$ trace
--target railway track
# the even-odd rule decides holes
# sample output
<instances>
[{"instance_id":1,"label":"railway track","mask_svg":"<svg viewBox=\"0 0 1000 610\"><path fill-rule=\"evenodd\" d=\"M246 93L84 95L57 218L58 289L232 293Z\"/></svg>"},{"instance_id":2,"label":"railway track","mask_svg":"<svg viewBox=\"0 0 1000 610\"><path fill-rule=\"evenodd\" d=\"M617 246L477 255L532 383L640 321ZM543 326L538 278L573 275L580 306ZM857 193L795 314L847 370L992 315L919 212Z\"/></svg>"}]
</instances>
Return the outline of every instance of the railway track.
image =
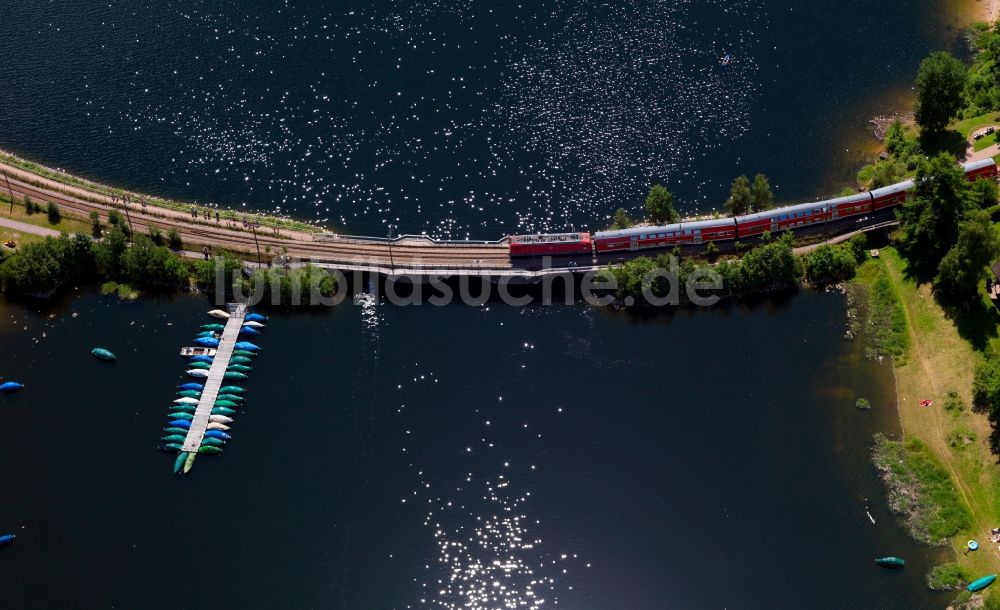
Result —
<instances>
[{"instance_id":1,"label":"railway track","mask_svg":"<svg viewBox=\"0 0 1000 610\"><path fill-rule=\"evenodd\" d=\"M275 233L258 231L256 236L227 220L226 226L209 221L198 222L175 210L153 207L143 208L133 205L127 208L127 216L139 232L143 226L154 226L164 231L176 230L187 244L228 249L246 253L256 253L258 244L262 253L269 248L272 254L279 254L285 247L289 256L327 263L364 264L393 264L414 267L509 268L511 263L506 245L421 244L403 240L397 243L381 240L369 242L356 238L317 240L309 233L280 230ZM71 216L86 219L94 211L105 221L112 210L126 212L125 205L112 203L108 197L73 187L62 188L42 186L26 179L23 171L11 172L8 185L16 197L29 196L37 202L51 201ZM71 194L67 189L87 196Z\"/></svg>"}]
</instances>

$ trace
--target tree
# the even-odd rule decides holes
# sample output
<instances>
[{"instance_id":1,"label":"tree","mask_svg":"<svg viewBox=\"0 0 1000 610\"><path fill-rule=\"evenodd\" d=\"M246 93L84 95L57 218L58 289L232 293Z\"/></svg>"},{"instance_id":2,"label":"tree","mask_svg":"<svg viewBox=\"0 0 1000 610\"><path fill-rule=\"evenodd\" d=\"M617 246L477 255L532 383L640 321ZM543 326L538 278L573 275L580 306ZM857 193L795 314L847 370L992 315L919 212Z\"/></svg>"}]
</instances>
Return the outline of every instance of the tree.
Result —
<instances>
[{"instance_id":1,"label":"tree","mask_svg":"<svg viewBox=\"0 0 1000 610\"><path fill-rule=\"evenodd\" d=\"M992 421L997 422L1000 415L1000 358L993 356L983 356L976 365L972 389L973 397L973 406L978 411L984 411L988 413Z\"/></svg>"},{"instance_id":2,"label":"tree","mask_svg":"<svg viewBox=\"0 0 1000 610\"><path fill-rule=\"evenodd\" d=\"M149 226L149 238L155 246L160 246L164 245L164 238L162 233L159 228L154 226Z\"/></svg>"},{"instance_id":3,"label":"tree","mask_svg":"<svg viewBox=\"0 0 1000 610\"><path fill-rule=\"evenodd\" d=\"M54 202L48 201L47 204L47 217L49 224L56 225L61 221L61 213L58 206Z\"/></svg>"},{"instance_id":4,"label":"tree","mask_svg":"<svg viewBox=\"0 0 1000 610\"><path fill-rule=\"evenodd\" d=\"M868 187L873 190L894 184L900 181L901 177L905 175L906 169L900 162L890 159L877 162L874 166L870 183Z\"/></svg>"},{"instance_id":5,"label":"tree","mask_svg":"<svg viewBox=\"0 0 1000 610\"><path fill-rule=\"evenodd\" d=\"M942 131L950 121L964 106L964 94L967 78L967 70L964 64L947 52L939 51L931 54L921 62L917 77L917 98L915 106L915 117L917 122L924 130L934 133Z\"/></svg>"},{"instance_id":6,"label":"tree","mask_svg":"<svg viewBox=\"0 0 1000 610\"><path fill-rule=\"evenodd\" d=\"M890 154L898 156L904 149L906 144L905 131L902 124L899 120L893 120L887 130L884 137L884 142L886 149Z\"/></svg>"},{"instance_id":7,"label":"tree","mask_svg":"<svg viewBox=\"0 0 1000 610\"><path fill-rule=\"evenodd\" d=\"M127 239L124 232L120 226L114 226L106 233L105 238L94 246L94 251L97 269L104 277L113 278L119 278L122 274L122 259L127 247Z\"/></svg>"},{"instance_id":8,"label":"tree","mask_svg":"<svg viewBox=\"0 0 1000 610\"><path fill-rule=\"evenodd\" d=\"M994 206L998 203L998 185L996 181L991 179L980 179L975 180L971 185L970 190L970 203L972 207L983 209L988 209Z\"/></svg>"},{"instance_id":9,"label":"tree","mask_svg":"<svg viewBox=\"0 0 1000 610\"><path fill-rule=\"evenodd\" d=\"M651 186L645 202L645 209L652 223L659 225L677 223L679 216L673 205L673 200L672 195L666 188L659 184Z\"/></svg>"},{"instance_id":10,"label":"tree","mask_svg":"<svg viewBox=\"0 0 1000 610\"><path fill-rule=\"evenodd\" d=\"M25 211L26 215L32 215L35 211L35 207L33 202L29 195L25 194L24 197L24 201Z\"/></svg>"},{"instance_id":11,"label":"tree","mask_svg":"<svg viewBox=\"0 0 1000 610\"><path fill-rule=\"evenodd\" d=\"M941 261L934 282L935 291L941 299L955 303L967 302L976 296L980 281L987 266L992 263L1000 252L1000 243L988 212L980 210L974 210L967 213L960 224L957 242L948 252Z\"/></svg>"},{"instance_id":12,"label":"tree","mask_svg":"<svg viewBox=\"0 0 1000 610\"><path fill-rule=\"evenodd\" d=\"M744 174L735 179L731 187L730 196L725 205L727 212L732 216L738 216L746 214L750 211L752 199L752 195L749 180Z\"/></svg>"},{"instance_id":13,"label":"tree","mask_svg":"<svg viewBox=\"0 0 1000 610\"><path fill-rule=\"evenodd\" d=\"M93 238L97 239L101 238L103 231L103 226L101 222L99 214L95 211L91 211L89 215L91 223L91 233Z\"/></svg>"},{"instance_id":14,"label":"tree","mask_svg":"<svg viewBox=\"0 0 1000 610\"><path fill-rule=\"evenodd\" d=\"M943 153L931 159L922 161L918 166L915 181L915 195L905 203L898 213L901 228L899 240L900 247L914 270L926 280L936 272L940 261L958 239L958 221L970 204L969 186L960 167L951 155Z\"/></svg>"},{"instance_id":15,"label":"tree","mask_svg":"<svg viewBox=\"0 0 1000 610\"><path fill-rule=\"evenodd\" d=\"M168 246L171 250L178 251L183 249L183 242L181 237L179 233L176 229L171 229L168 233L167 240Z\"/></svg>"},{"instance_id":16,"label":"tree","mask_svg":"<svg viewBox=\"0 0 1000 610\"><path fill-rule=\"evenodd\" d=\"M619 208L614 215L611 228L614 230L626 229L632 226L632 221L627 214L625 208Z\"/></svg>"},{"instance_id":17,"label":"tree","mask_svg":"<svg viewBox=\"0 0 1000 610\"><path fill-rule=\"evenodd\" d=\"M804 256L803 263L807 280L814 285L820 285L845 281L854 277L858 261L850 244L846 244L834 246L824 244Z\"/></svg>"},{"instance_id":18,"label":"tree","mask_svg":"<svg viewBox=\"0 0 1000 610\"><path fill-rule=\"evenodd\" d=\"M765 175L758 173L755 177L750 189L750 207L753 212L759 212L773 208L773 203L774 197L770 187L769 180Z\"/></svg>"}]
</instances>

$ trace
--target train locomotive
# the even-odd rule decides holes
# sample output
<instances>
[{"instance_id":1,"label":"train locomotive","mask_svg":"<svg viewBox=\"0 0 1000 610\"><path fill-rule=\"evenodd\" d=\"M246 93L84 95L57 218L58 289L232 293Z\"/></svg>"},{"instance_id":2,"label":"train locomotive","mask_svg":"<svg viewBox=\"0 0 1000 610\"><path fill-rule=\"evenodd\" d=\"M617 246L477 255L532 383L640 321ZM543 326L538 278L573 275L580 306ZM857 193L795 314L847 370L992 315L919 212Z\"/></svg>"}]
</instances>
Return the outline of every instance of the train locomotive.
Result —
<instances>
[{"instance_id":1,"label":"train locomotive","mask_svg":"<svg viewBox=\"0 0 1000 610\"><path fill-rule=\"evenodd\" d=\"M509 241L511 258L543 256L598 254L679 247L689 249L703 248L714 242L721 251L731 250L737 241L759 236L767 232L774 234L789 230L799 235L824 234L830 232L844 232L858 223L892 219L895 208L902 204L915 185L912 179L867 192L816 202L788 206L742 216L684 222L662 226L641 226L620 230L512 236ZM971 181L982 178L997 179L998 166L991 158L963 164L964 175Z\"/></svg>"}]
</instances>

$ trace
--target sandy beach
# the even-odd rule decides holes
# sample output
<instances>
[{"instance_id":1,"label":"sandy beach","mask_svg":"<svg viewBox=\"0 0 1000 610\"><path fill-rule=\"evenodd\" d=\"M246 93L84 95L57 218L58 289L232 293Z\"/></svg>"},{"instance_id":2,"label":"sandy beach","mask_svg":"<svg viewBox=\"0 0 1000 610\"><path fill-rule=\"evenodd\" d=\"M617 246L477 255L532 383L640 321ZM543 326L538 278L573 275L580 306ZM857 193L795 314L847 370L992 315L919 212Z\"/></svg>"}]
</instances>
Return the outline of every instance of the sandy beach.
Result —
<instances>
[{"instance_id":1,"label":"sandy beach","mask_svg":"<svg viewBox=\"0 0 1000 610\"><path fill-rule=\"evenodd\" d=\"M991 23L997 20L1000 15L1000 0L979 0L981 19Z\"/></svg>"}]
</instances>

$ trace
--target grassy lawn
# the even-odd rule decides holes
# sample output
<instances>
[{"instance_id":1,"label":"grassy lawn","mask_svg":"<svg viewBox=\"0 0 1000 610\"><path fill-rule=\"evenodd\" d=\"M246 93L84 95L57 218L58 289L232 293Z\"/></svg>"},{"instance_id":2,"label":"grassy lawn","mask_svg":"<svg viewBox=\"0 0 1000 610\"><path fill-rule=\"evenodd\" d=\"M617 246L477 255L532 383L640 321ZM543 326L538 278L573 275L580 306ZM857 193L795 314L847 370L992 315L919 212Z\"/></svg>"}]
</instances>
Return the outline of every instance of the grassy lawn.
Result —
<instances>
[{"instance_id":1,"label":"grassy lawn","mask_svg":"<svg viewBox=\"0 0 1000 610\"><path fill-rule=\"evenodd\" d=\"M949 127L960 133L966 140L972 132L979 128L994 124L1000 124L1000 113L995 112L992 112L955 122Z\"/></svg>"},{"instance_id":2,"label":"grassy lawn","mask_svg":"<svg viewBox=\"0 0 1000 610\"><path fill-rule=\"evenodd\" d=\"M893 288L903 305L910 335L910 355L905 364L895 368L900 415L906 438L921 440L951 476L964 503L972 516L972 526L950 538L959 562L977 575L1000 572L1000 551L989 540L989 530L1000 525L1000 467L988 444L992 429L985 415L972 413L966 405L971 404L971 385L978 354L933 298L929 285L918 285L906 276L904 263L895 250L888 248L883 250L880 264L884 265ZM967 539L976 539L981 545L979 552L963 555ZM933 407L921 407L919 403L924 399L934 400Z\"/></svg>"},{"instance_id":3,"label":"grassy lawn","mask_svg":"<svg viewBox=\"0 0 1000 610\"><path fill-rule=\"evenodd\" d=\"M3 196L0 200L0 217L8 218L25 223L69 233L90 233L91 228L89 223L81 219L70 216L65 212L62 213L60 222L54 225L49 223L44 209L46 202L35 202L42 204L43 212L37 212L31 215L26 214L24 204L15 202L12 213L9 199Z\"/></svg>"},{"instance_id":4,"label":"grassy lawn","mask_svg":"<svg viewBox=\"0 0 1000 610\"><path fill-rule=\"evenodd\" d=\"M980 151L996 143L997 141L997 134L995 131L993 134L989 134L978 140L974 141L973 147L976 152Z\"/></svg>"}]
</instances>

